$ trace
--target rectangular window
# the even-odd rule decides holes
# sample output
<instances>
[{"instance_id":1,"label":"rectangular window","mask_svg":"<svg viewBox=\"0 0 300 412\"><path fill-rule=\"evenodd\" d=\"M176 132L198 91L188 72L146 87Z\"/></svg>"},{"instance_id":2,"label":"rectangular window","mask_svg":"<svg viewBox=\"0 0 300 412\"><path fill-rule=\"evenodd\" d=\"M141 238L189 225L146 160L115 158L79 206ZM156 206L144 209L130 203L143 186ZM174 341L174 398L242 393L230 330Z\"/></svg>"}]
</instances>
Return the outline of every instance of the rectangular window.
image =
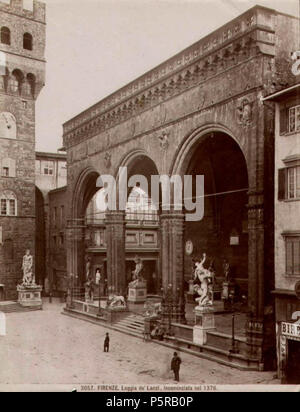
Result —
<instances>
[{"instance_id":1,"label":"rectangular window","mask_svg":"<svg viewBox=\"0 0 300 412\"><path fill-rule=\"evenodd\" d=\"M45 161L47 162L43 162L43 174L46 175L53 175L54 173L54 163L51 161Z\"/></svg>"},{"instance_id":2,"label":"rectangular window","mask_svg":"<svg viewBox=\"0 0 300 412\"><path fill-rule=\"evenodd\" d=\"M300 236L289 236L291 237L286 237L286 274L292 276L300 276Z\"/></svg>"},{"instance_id":3,"label":"rectangular window","mask_svg":"<svg viewBox=\"0 0 300 412\"><path fill-rule=\"evenodd\" d=\"M56 226L57 222L57 207L54 207L53 212L53 225Z\"/></svg>"},{"instance_id":4,"label":"rectangular window","mask_svg":"<svg viewBox=\"0 0 300 412\"><path fill-rule=\"evenodd\" d=\"M9 168L7 167L3 167L2 170L2 176L5 177L9 177Z\"/></svg>"},{"instance_id":5,"label":"rectangular window","mask_svg":"<svg viewBox=\"0 0 300 412\"><path fill-rule=\"evenodd\" d=\"M6 199L1 199L1 215L5 215L5 217L8 213L7 207L7 203Z\"/></svg>"},{"instance_id":6,"label":"rectangular window","mask_svg":"<svg viewBox=\"0 0 300 412\"><path fill-rule=\"evenodd\" d=\"M61 216L60 218L61 222L61 226L64 226L64 221L65 217L64 206L61 206Z\"/></svg>"},{"instance_id":7,"label":"rectangular window","mask_svg":"<svg viewBox=\"0 0 300 412\"><path fill-rule=\"evenodd\" d=\"M300 166L298 166L294 167L288 168L288 199L296 199L300 198Z\"/></svg>"},{"instance_id":8,"label":"rectangular window","mask_svg":"<svg viewBox=\"0 0 300 412\"><path fill-rule=\"evenodd\" d=\"M300 105L299 105L289 109L289 132L296 132L300 131Z\"/></svg>"},{"instance_id":9,"label":"rectangular window","mask_svg":"<svg viewBox=\"0 0 300 412\"><path fill-rule=\"evenodd\" d=\"M10 199L9 202L9 215L11 216L15 216L16 214L16 203L14 199Z\"/></svg>"}]
</instances>

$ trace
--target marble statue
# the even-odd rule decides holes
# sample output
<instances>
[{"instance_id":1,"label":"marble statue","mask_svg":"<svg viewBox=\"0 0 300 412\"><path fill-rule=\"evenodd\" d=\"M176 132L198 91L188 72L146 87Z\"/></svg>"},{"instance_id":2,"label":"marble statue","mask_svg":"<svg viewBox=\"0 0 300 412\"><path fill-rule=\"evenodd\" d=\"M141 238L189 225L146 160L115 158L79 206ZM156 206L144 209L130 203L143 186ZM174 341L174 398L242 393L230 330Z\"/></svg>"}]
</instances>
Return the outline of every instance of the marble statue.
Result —
<instances>
[{"instance_id":1,"label":"marble statue","mask_svg":"<svg viewBox=\"0 0 300 412\"><path fill-rule=\"evenodd\" d=\"M90 276L90 273L91 261L90 257L87 257L86 260L86 279L88 280Z\"/></svg>"},{"instance_id":2,"label":"marble statue","mask_svg":"<svg viewBox=\"0 0 300 412\"><path fill-rule=\"evenodd\" d=\"M204 268L204 264L206 260L206 254L204 253L201 261L196 261L195 266L196 266L194 274L194 280L198 279L200 281L200 285L195 285L194 288L195 292L198 293L199 297L195 299L198 304L198 307L213 306L213 295L211 286L213 279L213 272Z\"/></svg>"},{"instance_id":3,"label":"marble statue","mask_svg":"<svg viewBox=\"0 0 300 412\"><path fill-rule=\"evenodd\" d=\"M145 315L147 317L154 317L159 315L160 314L161 314L162 309L161 305L162 306L160 302L155 303L153 302L146 302L144 305L144 309L146 310Z\"/></svg>"},{"instance_id":4,"label":"marble statue","mask_svg":"<svg viewBox=\"0 0 300 412\"><path fill-rule=\"evenodd\" d=\"M135 262L136 266L134 271L132 271L133 279L133 281L129 283L129 286L130 288L135 287L140 283L144 282L144 280L142 276L143 266L143 264L140 258L136 257Z\"/></svg>"},{"instance_id":5,"label":"marble statue","mask_svg":"<svg viewBox=\"0 0 300 412\"><path fill-rule=\"evenodd\" d=\"M97 269L96 272L95 277L95 281L96 285L99 285L101 280L101 274L100 269Z\"/></svg>"},{"instance_id":6,"label":"marble statue","mask_svg":"<svg viewBox=\"0 0 300 412\"><path fill-rule=\"evenodd\" d=\"M110 308L126 308L126 302L124 297L122 296L116 295L112 295L109 297L108 306Z\"/></svg>"},{"instance_id":7,"label":"marble statue","mask_svg":"<svg viewBox=\"0 0 300 412\"><path fill-rule=\"evenodd\" d=\"M223 268L225 280L225 282L228 282L229 281L230 273L230 267L229 263L227 259L224 259L223 264Z\"/></svg>"},{"instance_id":8,"label":"marble statue","mask_svg":"<svg viewBox=\"0 0 300 412\"><path fill-rule=\"evenodd\" d=\"M35 284L35 280L33 274L33 258L31 254L30 255L30 250L28 249L23 257L22 269L23 271L23 281L22 285L27 286L33 285Z\"/></svg>"}]
</instances>

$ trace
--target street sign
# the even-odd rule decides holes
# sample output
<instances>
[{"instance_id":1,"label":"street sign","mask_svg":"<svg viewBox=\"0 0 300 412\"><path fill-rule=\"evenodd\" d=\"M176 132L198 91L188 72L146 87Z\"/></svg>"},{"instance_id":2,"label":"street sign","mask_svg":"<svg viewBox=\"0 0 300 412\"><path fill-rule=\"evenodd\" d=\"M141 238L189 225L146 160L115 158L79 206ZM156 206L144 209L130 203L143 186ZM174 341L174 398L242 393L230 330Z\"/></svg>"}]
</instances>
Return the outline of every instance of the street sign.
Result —
<instances>
[{"instance_id":1,"label":"street sign","mask_svg":"<svg viewBox=\"0 0 300 412\"><path fill-rule=\"evenodd\" d=\"M298 299L300 299L300 281L298 281L295 286L295 292Z\"/></svg>"},{"instance_id":2,"label":"street sign","mask_svg":"<svg viewBox=\"0 0 300 412\"><path fill-rule=\"evenodd\" d=\"M300 340L300 325L295 323L296 324L291 323L283 322L281 324L281 333L284 337L285 336L293 338L299 338Z\"/></svg>"}]
</instances>

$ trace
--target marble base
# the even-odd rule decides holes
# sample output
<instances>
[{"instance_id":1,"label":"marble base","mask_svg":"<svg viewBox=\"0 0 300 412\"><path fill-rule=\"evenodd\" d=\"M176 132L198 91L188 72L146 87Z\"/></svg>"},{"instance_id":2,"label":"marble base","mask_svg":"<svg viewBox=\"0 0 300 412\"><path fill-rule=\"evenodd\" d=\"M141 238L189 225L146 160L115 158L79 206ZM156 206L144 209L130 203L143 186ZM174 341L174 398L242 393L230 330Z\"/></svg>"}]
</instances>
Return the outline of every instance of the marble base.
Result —
<instances>
[{"instance_id":1,"label":"marble base","mask_svg":"<svg viewBox=\"0 0 300 412\"><path fill-rule=\"evenodd\" d=\"M147 287L143 286L129 287L128 300L128 302L135 303L143 303L146 301L147 297Z\"/></svg>"},{"instance_id":2,"label":"marble base","mask_svg":"<svg viewBox=\"0 0 300 412\"><path fill-rule=\"evenodd\" d=\"M42 308L42 304L41 293L43 288L40 286L36 285L28 286L20 285L17 287L18 295L18 303L23 307L29 307Z\"/></svg>"},{"instance_id":3,"label":"marble base","mask_svg":"<svg viewBox=\"0 0 300 412\"><path fill-rule=\"evenodd\" d=\"M193 343L201 345L205 345L207 342L207 332L215 329L214 309L209 307L207 308L195 308L195 325L193 329Z\"/></svg>"}]
</instances>

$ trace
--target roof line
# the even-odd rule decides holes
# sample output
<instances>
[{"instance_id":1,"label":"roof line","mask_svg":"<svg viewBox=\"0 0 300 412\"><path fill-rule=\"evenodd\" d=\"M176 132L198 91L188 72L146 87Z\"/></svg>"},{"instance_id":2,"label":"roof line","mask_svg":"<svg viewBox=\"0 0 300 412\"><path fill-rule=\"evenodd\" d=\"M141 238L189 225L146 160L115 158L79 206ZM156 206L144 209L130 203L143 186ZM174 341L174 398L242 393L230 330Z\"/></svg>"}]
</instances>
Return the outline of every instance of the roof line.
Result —
<instances>
[{"instance_id":1,"label":"roof line","mask_svg":"<svg viewBox=\"0 0 300 412\"><path fill-rule=\"evenodd\" d=\"M262 98L262 102L263 101L271 100L277 97L279 97L284 94L294 90L298 88L300 88L300 83L298 84L297 84L288 88L282 90L278 92L272 94L266 97Z\"/></svg>"}]
</instances>

